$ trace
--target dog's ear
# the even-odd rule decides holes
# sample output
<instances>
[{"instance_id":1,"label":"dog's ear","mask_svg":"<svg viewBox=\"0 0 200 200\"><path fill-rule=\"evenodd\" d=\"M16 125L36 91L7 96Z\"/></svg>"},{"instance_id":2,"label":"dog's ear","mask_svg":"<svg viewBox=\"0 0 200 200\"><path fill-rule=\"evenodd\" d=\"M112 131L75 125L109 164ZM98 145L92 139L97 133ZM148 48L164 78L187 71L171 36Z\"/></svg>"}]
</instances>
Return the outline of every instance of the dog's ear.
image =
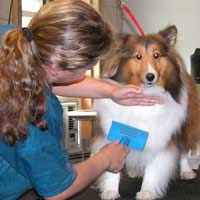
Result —
<instances>
[{"instance_id":1,"label":"dog's ear","mask_svg":"<svg viewBox=\"0 0 200 200\"><path fill-rule=\"evenodd\" d=\"M121 33L119 34L118 34L114 37L113 46L110 54L108 58L105 62L104 67L105 65L102 75L103 78L110 78L114 76L117 72L121 62L121 58L123 57L124 53L124 48L123 48L130 35L125 33Z\"/></svg>"},{"instance_id":2,"label":"dog's ear","mask_svg":"<svg viewBox=\"0 0 200 200\"><path fill-rule=\"evenodd\" d=\"M160 31L159 34L164 38L168 45L173 47L176 43L177 37L177 30L176 26L172 25L173 26L169 26L165 29Z\"/></svg>"},{"instance_id":3,"label":"dog's ear","mask_svg":"<svg viewBox=\"0 0 200 200\"><path fill-rule=\"evenodd\" d=\"M121 48L123 47L121 46L125 46L124 45L128 39L130 35L131 34L125 33L119 33L121 34L116 34L118 35L114 36L114 41L116 45L116 47Z\"/></svg>"}]
</instances>

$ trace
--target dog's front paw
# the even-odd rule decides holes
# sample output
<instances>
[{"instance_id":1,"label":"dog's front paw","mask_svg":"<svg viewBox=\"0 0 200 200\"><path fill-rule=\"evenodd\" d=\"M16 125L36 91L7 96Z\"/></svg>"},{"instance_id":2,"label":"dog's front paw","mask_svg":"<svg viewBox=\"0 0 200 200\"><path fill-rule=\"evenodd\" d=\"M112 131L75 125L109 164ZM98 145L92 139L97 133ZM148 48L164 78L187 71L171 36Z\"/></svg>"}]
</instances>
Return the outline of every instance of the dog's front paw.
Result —
<instances>
[{"instance_id":1,"label":"dog's front paw","mask_svg":"<svg viewBox=\"0 0 200 200\"><path fill-rule=\"evenodd\" d=\"M140 191L142 192L138 192L136 196L136 199L139 200L152 200L156 199L155 195L153 193L146 191Z\"/></svg>"},{"instance_id":2,"label":"dog's front paw","mask_svg":"<svg viewBox=\"0 0 200 200\"><path fill-rule=\"evenodd\" d=\"M100 194L101 199L104 200L111 200L118 199L120 196L118 191L117 191L107 190L109 191L105 191Z\"/></svg>"},{"instance_id":3,"label":"dog's front paw","mask_svg":"<svg viewBox=\"0 0 200 200\"><path fill-rule=\"evenodd\" d=\"M190 172L184 172L180 173L180 178L184 180L188 180L193 179L196 177L196 173L192 171L188 171Z\"/></svg>"}]
</instances>

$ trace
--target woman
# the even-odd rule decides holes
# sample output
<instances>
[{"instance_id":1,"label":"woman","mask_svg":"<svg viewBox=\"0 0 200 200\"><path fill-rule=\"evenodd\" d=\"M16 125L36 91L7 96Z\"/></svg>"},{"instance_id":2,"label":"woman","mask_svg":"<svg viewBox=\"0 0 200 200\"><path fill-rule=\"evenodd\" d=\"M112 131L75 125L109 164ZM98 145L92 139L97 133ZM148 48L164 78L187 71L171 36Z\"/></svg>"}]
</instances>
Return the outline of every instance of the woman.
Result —
<instances>
[{"instance_id":1,"label":"woman","mask_svg":"<svg viewBox=\"0 0 200 200\"><path fill-rule=\"evenodd\" d=\"M65 82L69 85L53 87L54 92L61 95L77 96L99 98L110 98L119 103L126 105L132 104L134 105L141 102L145 105L151 105L159 101L144 98L141 90L133 87L118 87L84 76L85 71L92 68L97 62L105 56L111 44L112 35L109 27L97 12L87 4L79 0L59 0L45 4L33 18L27 28L11 30L5 34L0 51L0 157L1 164L0 175L0 199L8 200L12 200L16 199L28 189L33 188L37 191L40 196L48 200L60 200L65 199L78 192L86 186L105 170L109 170L114 172L118 172L122 169L129 150L117 141L106 146L98 153L89 159L73 166L68 159L66 152L61 144L62 136L62 108L57 98L51 91L51 86Z\"/></svg>"}]
</instances>

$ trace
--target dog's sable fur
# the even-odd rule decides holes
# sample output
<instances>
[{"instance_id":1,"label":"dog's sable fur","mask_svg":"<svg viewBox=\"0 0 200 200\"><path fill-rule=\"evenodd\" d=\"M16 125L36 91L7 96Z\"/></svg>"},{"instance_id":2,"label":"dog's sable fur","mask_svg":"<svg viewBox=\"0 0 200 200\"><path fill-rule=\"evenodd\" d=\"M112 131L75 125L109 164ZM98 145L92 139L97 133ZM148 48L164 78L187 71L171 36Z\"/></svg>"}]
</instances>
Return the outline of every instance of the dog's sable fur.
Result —
<instances>
[{"instance_id":1,"label":"dog's sable fur","mask_svg":"<svg viewBox=\"0 0 200 200\"><path fill-rule=\"evenodd\" d=\"M185 179L195 178L195 174L191 168L188 161L187 156L189 149L194 153L199 143L200 134L198 97L196 84L186 70L182 59L175 49L175 45L177 37L177 30L175 26L171 26L155 34L149 34L144 36L121 34L116 38L116 46L113 50L113 54L106 69L103 74L104 78L116 84L132 84L143 88L144 94L158 97L164 101L162 105L146 106L123 106L116 104L108 99L99 99L94 101L94 107L98 112L100 120L100 127L104 137L99 137L94 143L92 149L92 153L96 152L109 141L105 139L113 120L121 122L145 130L149 132L149 137L143 153L133 149L127 158L126 165L127 172L129 176L134 177L143 176L143 181L141 189L135 197L142 200L147 199L149 200L164 196L170 180L175 177L179 165L180 167L180 176ZM105 172L98 181L102 199L115 199L119 197L119 188L120 175L109 172Z\"/></svg>"}]
</instances>

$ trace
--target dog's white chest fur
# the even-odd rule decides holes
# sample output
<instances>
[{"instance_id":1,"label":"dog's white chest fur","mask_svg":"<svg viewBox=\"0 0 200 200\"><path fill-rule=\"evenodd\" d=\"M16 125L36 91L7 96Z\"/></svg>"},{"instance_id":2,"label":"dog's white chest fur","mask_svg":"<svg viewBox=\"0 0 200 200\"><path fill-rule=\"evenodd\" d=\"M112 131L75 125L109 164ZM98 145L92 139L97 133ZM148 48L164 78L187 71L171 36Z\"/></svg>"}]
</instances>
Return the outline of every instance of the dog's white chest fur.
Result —
<instances>
[{"instance_id":1,"label":"dog's white chest fur","mask_svg":"<svg viewBox=\"0 0 200 200\"><path fill-rule=\"evenodd\" d=\"M171 138L172 134L176 134L185 119L187 108L187 95L185 90L183 90L181 96L180 103L175 102L168 92L162 91L164 90L157 86L153 87L145 88L144 93L158 96L164 101L162 105L146 106L123 106L119 105L108 99L103 99L95 100L94 104L94 108L98 113L101 120L101 127L106 135L107 134L111 126L113 120L133 126L140 129L146 130L149 134L146 146L145 147L145 151L159 151L167 145Z\"/></svg>"},{"instance_id":2,"label":"dog's white chest fur","mask_svg":"<svg viewBox=\"0 0 200 200\"><path fill-rule=\"evenodd\" d=\"M108 99L100 99L94 101L94 109L97 111L100 118L100 125L105 135L107 135L111 126L113 120L133 126L140 129L146 130L149 134L144 151L138 151L132 148L126 160L126 166L127 172L130 177L143 176L143 181L141 189L142 192L137 193L137 199L146 199L146 191L150 191L147 195L148 199L152 199L163 196L163 192L166 190L168 182L175 172L177 166L178 156L178 149L175 144L169 145L173 135L178 133L186 117L188 100L186 87L182 88L180 102L178 103L172 98L168 92L157 86L145 88L144 93L148 95L158 96L163 100L163 104L151 106L122 106L115 103ZM101 192L101 199L114 199L118 197L118 190L120 178L119 179L119 174L114 174L110 172L105 172L99 179L99 187ZM93 146L92 152L94 153L109 141L102 139L99 143ZM165 176L160 177L160 174L165 174Z\"/></svg>"}]
</instances>

